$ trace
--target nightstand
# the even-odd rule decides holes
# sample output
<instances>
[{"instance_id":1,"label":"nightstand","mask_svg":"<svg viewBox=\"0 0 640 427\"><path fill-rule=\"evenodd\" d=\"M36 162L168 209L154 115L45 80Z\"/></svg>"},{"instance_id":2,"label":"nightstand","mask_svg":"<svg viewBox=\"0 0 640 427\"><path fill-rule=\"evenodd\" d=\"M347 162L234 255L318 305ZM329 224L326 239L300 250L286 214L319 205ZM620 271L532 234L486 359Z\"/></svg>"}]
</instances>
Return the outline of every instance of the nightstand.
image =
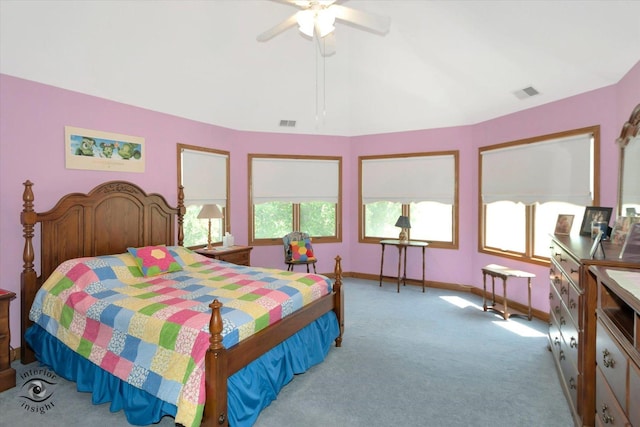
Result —
<instances>
[{"instance_id":1,"label":"nightstand","mask_svg":"<svg viewBox=\"0 0 640 427\"><path fill-rule=\"evenodd\" d=\"M195 252L208 257L240 265L250 266L250 253L253 247L247 246L234 245L226 248L218 247L214 247L211 251L204 248L195 250Z\"/></svg>"},{"instance_id":2,"label":"nightstand","mask_svg":"<svg viewBox=\"0 0 640 427\"><path fill-rule=\"evenodd\" d=\"M0 392L16 386L16 371L11 366L10 343L9 310L10 301L16 296L15 293L0 289Z\"/></svg>"}]
</instances>

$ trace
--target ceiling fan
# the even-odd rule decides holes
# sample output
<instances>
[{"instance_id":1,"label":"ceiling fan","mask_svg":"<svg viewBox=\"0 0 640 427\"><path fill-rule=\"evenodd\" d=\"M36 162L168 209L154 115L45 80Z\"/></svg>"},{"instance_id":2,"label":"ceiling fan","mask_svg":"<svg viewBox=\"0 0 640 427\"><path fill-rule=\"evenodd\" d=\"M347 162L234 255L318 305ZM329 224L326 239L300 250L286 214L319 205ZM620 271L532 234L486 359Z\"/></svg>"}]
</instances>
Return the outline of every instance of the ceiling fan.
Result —
<instances>
[{"instance_id":1,"label":"ceiling fan","mask_svg":"<svg viewBox=\"0 0 640 427\"><path fill-rule=\"evenodd\" d=\"M344 22L384 36L389 30L391 20L387 17L373 14L340 5L340 0L319 0L315 1L295 0L274 0L297 7L300 10L272 28L258 35L257 40L261 42L267 41L294 26L298 24L299 31L307 37L316 39L322 56L329 56L335 53L335 20Z\"/></svg>"}]
</instances>

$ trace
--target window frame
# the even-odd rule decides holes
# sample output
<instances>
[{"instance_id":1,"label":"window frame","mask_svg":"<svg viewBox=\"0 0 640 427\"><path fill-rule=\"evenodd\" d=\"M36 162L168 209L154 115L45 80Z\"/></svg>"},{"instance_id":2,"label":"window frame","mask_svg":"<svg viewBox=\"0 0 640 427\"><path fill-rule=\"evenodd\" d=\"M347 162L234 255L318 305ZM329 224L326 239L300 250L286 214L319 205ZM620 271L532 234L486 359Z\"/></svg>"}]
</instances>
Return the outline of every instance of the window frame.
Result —
<instances>
[{"instance_id":1,"label":"window frame","mask_svg":"<svg viewBox=\"0 0 640 427\"><path fill-rule=\"evenodd\" d=\"M412 240L428 242L430 248L453 249L459 249L459 163L460 154L459 150L448 150L446 151L422 152L376 155L358 156L358 189L359 193L358 198L358 232L359 243L368 243L379 244L381 240L386 240L390 237L367 236L365 228L366 222L366 210L363 201L363 161L369 160L390 159L398 159L416 157L452 156L454 161L454 181L453 185L454 195L454 202L452 208L452 242L435 241L431 241L423 239L411 239L410 229L408 237ZM401 207L401 215L410 216L410 204L404 202Z\"/></svg>"},{"instance_id":2,"label":"window frame","mask_svg":"<svg viewBox=\"0 0 640 427\"><path fill-rule=\"evenodd\" d=\"M548 265L550 258L534 255L535 241L535 220L536 208L535 204L525 205L525 252L522 253L486 246L486 221L487 207L482 198L483 191L482 160L482 152L529 144L546 143L553 140L586 134L592 134L593 142L593 198L590 206L598 206L600 202L600 125L586 127L549 134L481 147L478 148L478 252L530 263L540 265Z\"/></svg>"},{"instance_id":3,"label":"window frame","mask_svg":"<svg viewBox=\"0 0 640 427\"><path fill-rule=\"evenodd\" d=\"M223 218L221 218L221 227L223 236L227 232L231 233L231 219L229 218L231 194L230 179L230 152L228 151L199 146L180 143L177 143L177 174L178 186L183 186L182 177L182 154L184 150L197 151L215 154L226 157L226 197L225 206L222 206L222 210ZM202 244L189 246L190 249L199 249L207 246L207 241ZM220 240L216 241L212 240L212 244L215 246L221 245L222 241Z\"/></svg>"},{"instance_id":4,"label":"window frame","mask_svg":"<svg viewBox=\"0 0 640 427\"><path fill-rule=\"evenodd\" d=\"M314 244L319 243L333 243L342 241L342 156L293 155L269 154L261 154L249 153L247 157L248 164L247 168L248 172L248 205L249 209L248 228L249 245L255 246L282 245L282 237L264 238L255 238L255 206L253 202L253 159L274 159L327 161L338 162L338 201L335 205L335 234L332 236L311 236ZM292 204L292 231L300 230L300 203L288 202Z\"/></svg>"}]
</instances>

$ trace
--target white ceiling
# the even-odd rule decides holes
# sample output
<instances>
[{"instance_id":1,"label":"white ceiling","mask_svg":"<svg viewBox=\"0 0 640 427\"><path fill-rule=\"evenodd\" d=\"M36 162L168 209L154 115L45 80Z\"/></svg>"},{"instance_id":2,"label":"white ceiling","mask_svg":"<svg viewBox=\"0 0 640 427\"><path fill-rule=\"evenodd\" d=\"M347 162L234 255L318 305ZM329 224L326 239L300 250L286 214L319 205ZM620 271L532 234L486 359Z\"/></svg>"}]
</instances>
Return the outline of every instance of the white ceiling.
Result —
<instances>
[{"instance_id":1,"label":"white ceiling","mask_svg":"<svg viewBox=\"0 0 640 427\"><path fill-rule=\"evenodd\" d=\"M0 72L157 111L240 130L351 136L472 124L616 83L640 60L640 1L487 1L349 0L344 6L391 17L390 33L383 37L342 23L336 24L336 55L323 59L316 54L315 45L293 28L265 43L256 42L256 36L294 13L298 9L275 1L224 0L208 1L30 1L0 0ZM541 94L521 101L512 93L531 85ZM296 128L279 128L280 119L297 120Z\"/></svg>"}]
</instances>

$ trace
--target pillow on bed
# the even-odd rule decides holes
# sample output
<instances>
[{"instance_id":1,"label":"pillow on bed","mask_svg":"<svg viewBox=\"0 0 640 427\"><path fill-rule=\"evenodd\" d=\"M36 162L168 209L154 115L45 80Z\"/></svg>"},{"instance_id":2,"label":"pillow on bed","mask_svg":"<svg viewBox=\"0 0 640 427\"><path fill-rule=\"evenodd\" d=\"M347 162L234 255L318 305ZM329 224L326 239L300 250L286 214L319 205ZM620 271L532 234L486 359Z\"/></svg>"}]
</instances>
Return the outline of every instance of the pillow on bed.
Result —
<instances>
[{"instance_id":1,"label":"pillow on bed","mask_svg":"<svg viewBox=\"0 0 640 427\"><path fill-rule=\"evenodd\" d=\"M144 276L153 276L165 273L183 270L181 266L169 252L165 246L146 246L148 247L134 248L129 248L127 249L130 254L134 256L136 263Z\"/></svg>"},{"instance_id":2,"label":"pillow on bed","mask_svg":"<svg viewBox=\"0 0 640 427\"><path fill-rule=\"evenodd\" d=\"M305 239L298 241L292 241L290 244L292 256L292 261L302 262L315 261L315 259L310 239Z\"/></svg>"}]
</instances>

